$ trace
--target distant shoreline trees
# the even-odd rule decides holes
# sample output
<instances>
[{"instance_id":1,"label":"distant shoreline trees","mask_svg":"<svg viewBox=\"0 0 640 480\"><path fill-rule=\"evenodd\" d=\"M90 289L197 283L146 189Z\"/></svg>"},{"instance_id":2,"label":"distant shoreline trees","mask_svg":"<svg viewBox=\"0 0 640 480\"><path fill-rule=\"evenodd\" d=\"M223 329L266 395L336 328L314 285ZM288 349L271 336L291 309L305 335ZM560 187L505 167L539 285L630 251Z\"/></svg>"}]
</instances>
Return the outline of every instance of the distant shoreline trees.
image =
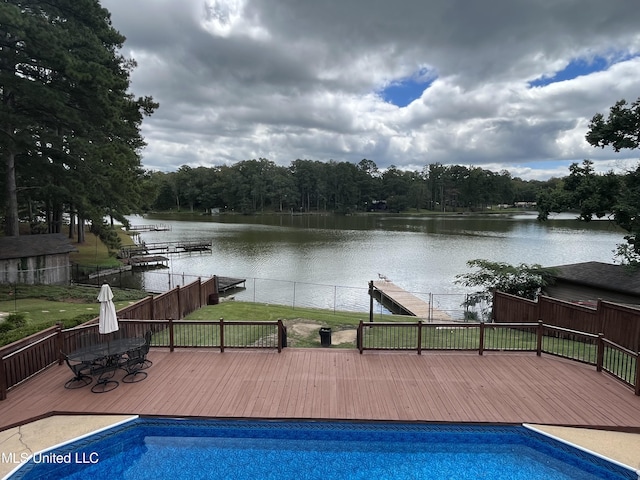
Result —
<instances>
[{"instance_id":1,"label":"distant shoreline trees","mask_svg":"<svg viewBox=\"0 0 640 480\"><path fill-rule=\"evenodd\" d=\"M148 211L180 211L203 212L216 208L220 211L250 214L264 212L329 212L341 214L385 210L391 212L428 210L436 212L481 211L496 205L514 205L515 201L534 204L542 191L554 187L560 180L528 181L513 177L506 169L498 173L477 167L455 165L429 164L420 171L404 171L392 166L382 172L371 159L363 159L357 164L346 162L306 160L297 159L288 166L280 166L265 158L241 161L230 166L196 167L182 166L175 172L166 173L158 172L148 173L145 190L150 193L141 209Z\"/></svg>"}]
</instances>

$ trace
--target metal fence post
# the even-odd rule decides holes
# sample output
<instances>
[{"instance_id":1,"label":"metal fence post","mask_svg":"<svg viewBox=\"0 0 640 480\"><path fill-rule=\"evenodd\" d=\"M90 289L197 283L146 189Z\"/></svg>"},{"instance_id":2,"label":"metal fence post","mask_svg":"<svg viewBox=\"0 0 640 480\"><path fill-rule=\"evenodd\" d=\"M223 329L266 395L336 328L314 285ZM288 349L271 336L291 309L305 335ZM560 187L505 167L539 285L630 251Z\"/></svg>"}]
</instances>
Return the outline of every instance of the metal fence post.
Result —
<instances>
[{"instance_id":1,"label":"metal fence post","mask_svg":"<svg viewBox=\"0 0 640 480\"><path fill-rule=\"evenodd\" d=\"M374 317L373 304L373 281L369 281L368 294L369 292L369 322L373 322Z\"/></svg>"},{"instance_id":2,"label":"metal fence post","mask_svg":"<svg viewBox=\"0 0 640 480\"><path fill-rule=\"evenodd\" d=\"M484 348L485 330L485 322L480 322L479 343L479 355L483 355Z\"/></svg>"},{"instance_id":3,"label":"metal fence post","mask_svg":"<svg viewBox=\"0 0 640 480\"><path fill-rule=\"evenodd\" d=\"M429 295L429 308L428 313L429 311L429 316L428 321L431 322L433 321L433 293L430 292Z\"/></svg>"}]
</instances>

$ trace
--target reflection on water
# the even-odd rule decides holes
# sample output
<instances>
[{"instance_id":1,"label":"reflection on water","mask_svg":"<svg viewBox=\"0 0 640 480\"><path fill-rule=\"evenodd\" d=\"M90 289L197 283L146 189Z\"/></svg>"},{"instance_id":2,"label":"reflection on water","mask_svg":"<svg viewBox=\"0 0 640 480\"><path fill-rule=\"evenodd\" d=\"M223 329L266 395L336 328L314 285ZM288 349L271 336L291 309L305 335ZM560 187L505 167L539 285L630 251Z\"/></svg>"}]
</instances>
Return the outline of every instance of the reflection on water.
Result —
<instances>
[{"instance_id":1,"label":"reflection on water","mask_svg":"<svg viewBox=\"0 0 640 480\"><path fill-rule=\"evenodd\" d=\"M479 258L510 263L535 263L547 266L592 261L612 262L615 245L622 241L623 232L607 221L579 222L570 215L559 216L544 223L537 222L535 214L507 215L459 215L426 217L382 215L357 216L291 215L239 216L234 215L181 217L177 219L167 216L131 217L132 224L169 224L172 231L140 233L140 238L147 242L168 242L180 240L212 239L214 252L170 256L171 273L207 277L214 275L330 286L342 286L365 291L369 280L378 280L379 273L411 292L444 294L465 293L464 289L454 283L456 275L468 272L466 261ZM312 287L307 294L314 296Z\"/></svg>"}]
</instances>

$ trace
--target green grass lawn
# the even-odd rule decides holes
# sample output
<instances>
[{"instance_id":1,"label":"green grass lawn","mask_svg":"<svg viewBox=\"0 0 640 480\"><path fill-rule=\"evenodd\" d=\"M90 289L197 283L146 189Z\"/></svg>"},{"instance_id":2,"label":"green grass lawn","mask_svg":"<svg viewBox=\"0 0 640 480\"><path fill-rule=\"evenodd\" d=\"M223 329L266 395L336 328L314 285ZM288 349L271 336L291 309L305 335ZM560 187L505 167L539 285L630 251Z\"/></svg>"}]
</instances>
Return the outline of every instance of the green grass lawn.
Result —
<instances>
[{"instance_id":1,"label":"green grass lawn","mask_svg":"<svg viewBox=\"0 0 640 480\"><path fill-rule=\"evenodd\" d=\"M186 319L193 320L218 320L222 317L226 320L256 320L267 321L288 320L298 320L302 319L314 321L328 327L343 328L355 328L362 321L369 321L369 312L335 312L327 310L276 305L247 302L229 301L214 305L205 306L187 316ZM389 315L383 316L377 315L376 319L380 321L401 321L402 317Z\"/></svg>"},{"instance_id":2,"label":"green grass lawn","mask_svg":"<svg viewBox=\"0 0 640 480\"><path fill-rule=\"evenodd\" d=\"M100 305L96 298L99 292L98 287L11 285L0 285L0 346L4 345L62 322L66 328L80 324L98 316ZM117 310L149 295L143 291L114 289L114 301ZM12 328L2 325L12 321L12 317L18 317L23 325Z\"/></svg>"}]
</instances>

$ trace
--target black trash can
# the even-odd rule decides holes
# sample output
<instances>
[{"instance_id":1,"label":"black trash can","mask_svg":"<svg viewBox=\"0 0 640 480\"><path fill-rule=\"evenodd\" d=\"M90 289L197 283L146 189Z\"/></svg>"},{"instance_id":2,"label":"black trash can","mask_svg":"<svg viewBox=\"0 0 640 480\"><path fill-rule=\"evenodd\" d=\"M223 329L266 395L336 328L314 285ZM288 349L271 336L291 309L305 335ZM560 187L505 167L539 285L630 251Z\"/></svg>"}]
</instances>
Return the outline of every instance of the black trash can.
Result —
<instances>
[{"instance_id":1,"label":"black trash can","mask_svg":"<svg viewBox=\"0 0 640 480\"><path fill-rule=\"evenodd\" d=\"M331 345L331 328L329 327L321 327L319 331L321 342L321 346L326 347L330 347Z\"/></svg>"},{"instance_id":2,"label":"black trash can","mask_svg":"<svg viewBox=\"0 0 640 480\"><path fill-rule=\"evenodd\" d=\"M210 305L215 305L219 304L219 294L217 293L213 293L208 296L208 300L207 304Z\"/></svg>"}]
</instances>

